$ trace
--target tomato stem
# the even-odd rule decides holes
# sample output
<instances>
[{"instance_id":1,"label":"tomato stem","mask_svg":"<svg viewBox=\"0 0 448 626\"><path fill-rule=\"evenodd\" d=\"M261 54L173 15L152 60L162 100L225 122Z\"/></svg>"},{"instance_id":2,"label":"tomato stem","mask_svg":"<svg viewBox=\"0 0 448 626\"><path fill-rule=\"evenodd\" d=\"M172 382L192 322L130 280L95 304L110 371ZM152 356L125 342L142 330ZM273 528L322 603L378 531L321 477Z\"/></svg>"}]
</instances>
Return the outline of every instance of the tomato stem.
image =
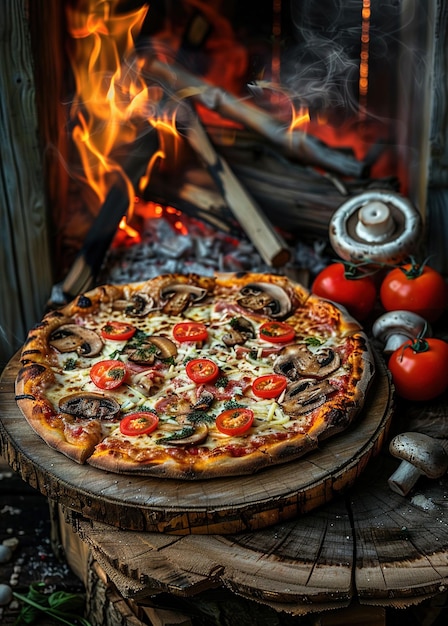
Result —
<instances>
[{"instance_id":1,"label":"tomato stem","mask_svg":"<svg viewBox=\"0 0 448 626\"><path fill-rule=\"evenodd\" d=\"M422 337L416 337L412 344L406 346L404 347L409 347L416 353L420 353L425 352L429 350L429 345L427 341Z\"/></svg>"},{"instance_id":2,"label":"tomato stem","mask_svg":"<svg viewBox=\"0 0 448 626\"><path fill-rule=\"evenodd\" d=\"M357 264L348 261L342 260L335 260L334 263L341 263L344 267L344 275L346 279L351 280L356 280L364 278L368 276L375 275L378 271L377 267L368 272L360 271L360 267L367 266L372 267L372 263L369 261L364 261Z\"/></svg>"},{"instance_id":3,"label":"tomato stem","mask_svg":"<svg viewBox=\"0 0 448 626\"><path fill-rule=\"evenodd\" d=\"M407 269L403 266L398 266L400 270L404 273L407 278L411 280L415 279L419 277L423 274L424 269L430 258L431 257L427 257L422 263L418 263L414 256L410 256L409 260L411 267Z\"/></svg>"}]
</instances>

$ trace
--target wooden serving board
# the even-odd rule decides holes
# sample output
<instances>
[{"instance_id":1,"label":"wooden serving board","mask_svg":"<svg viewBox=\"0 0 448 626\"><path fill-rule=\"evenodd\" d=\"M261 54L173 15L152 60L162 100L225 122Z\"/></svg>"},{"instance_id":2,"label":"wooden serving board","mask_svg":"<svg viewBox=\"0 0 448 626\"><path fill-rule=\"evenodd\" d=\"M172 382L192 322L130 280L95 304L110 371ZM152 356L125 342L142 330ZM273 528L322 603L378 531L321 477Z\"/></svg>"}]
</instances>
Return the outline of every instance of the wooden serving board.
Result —
<instances>
[{"instance_id":1,"label":"wooden serving board","mask_svg":"<svg viewBox=\"0 0 448 626\"><path fill-rule=\"evenodd\" d=\"M223 534L258 530L287 520L325 504L353 484L371 459L380 451L387 434L392 414L392 389L387 371L383 363L377 360L377 374L370 390L365 408L354 425L342 434L326 440L322 448L298 460L247 476L187 482L167 479L145 478L107 473L85 465L81 466L48 447L31 429L19 410L14 398L14 382L19 366L19 354L15 354L5 369L0 382L0 442L10 465L32 486L51 499L86 518L123 529L184 535L191 534Z\"/></svg>"}]
</instances>

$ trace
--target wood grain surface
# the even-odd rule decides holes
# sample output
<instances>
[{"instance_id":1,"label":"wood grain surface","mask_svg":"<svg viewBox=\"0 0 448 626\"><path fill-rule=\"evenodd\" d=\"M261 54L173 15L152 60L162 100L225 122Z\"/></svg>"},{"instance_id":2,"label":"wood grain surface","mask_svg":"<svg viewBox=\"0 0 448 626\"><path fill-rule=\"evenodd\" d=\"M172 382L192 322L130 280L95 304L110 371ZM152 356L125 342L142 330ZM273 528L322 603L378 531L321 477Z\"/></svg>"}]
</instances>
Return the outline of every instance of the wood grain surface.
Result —
<instances>
[{"instance_id":1,"label":"wood grain surface","mask_svg":"<svg viewBox=\"0 0 448 626\"><path fill-rule=\"evenodd\" d=\"M276 610L296 615L348 606L354 602L364 605L403 608L418 604L435 596L448 593L448 481L446 476L436 482L422 478L409 498L400 496L389 489L387 480L397 463L385 450L374 460L352 488L320 508L280 524L253 532L210 536L187 535L180 537L159 533L146 533L127 531L77 517L65 510L65 523L88 545L94 556L124 597L141 598L164 591L182 597L191 597L217 587L225 588L239 595L268 605Z\"/></svg>"},{"instance_id":2,"label":"wood grain surface","mask_svg":"<svg viewBox=\"0 0 448 626\"><path fill-rule=\"evenodd\" d=\"M0 410L1 420L0 441L10 464L27 482L53 500L85 517L125 529L180 534L222 534L256 530L284 521L322 505L354 483L369 461L381 448L392 416L392 396L389 380L384 367L378 364L378 371L364 410L354 426L339 436L326 440L322 448L301 459L248 476L195 481L164 480L106 473L86 465L79 465L51 449L31 429L19 410L14 399L14 383L18 367L18 353L3 371L0 392Z\"/></svg>"}]
</instances>

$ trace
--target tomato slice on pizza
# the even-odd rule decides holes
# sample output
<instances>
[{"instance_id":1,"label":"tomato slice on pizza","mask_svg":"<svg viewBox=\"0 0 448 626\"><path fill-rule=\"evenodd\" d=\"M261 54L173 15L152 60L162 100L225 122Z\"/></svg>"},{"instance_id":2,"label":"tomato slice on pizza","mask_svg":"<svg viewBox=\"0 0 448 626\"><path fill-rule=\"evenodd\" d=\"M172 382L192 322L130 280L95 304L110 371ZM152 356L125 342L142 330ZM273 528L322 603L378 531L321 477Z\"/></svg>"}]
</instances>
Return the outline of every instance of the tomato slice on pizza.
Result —
<instances>
[{"instance_id":1,"label":"tomato slice on pizza","mask_svg":"<svg viewBox=\"0 0 448 626\"><path fill-rule=\"evenodd\" d=\"M228 409L219 414L216 420L216 426L221 433L231 436L238 436L244 433L252 426L254 419L254 412L249 409L241 407Z\"/></svg>"},{"instance_id":2,"label":"tomato slice on pizza","mask_svg":"<svg viewBox=\"0 0 448 626\"><path fill-rule=\"evenodd\" d=\"M174 326L173 331L173 336L176 341L181 342L194 342L205 341L208 337L208 333L207 328L204 323L192 322L180 322Z\"/></svg>"},{"instance_id":3,"label":"tomato slice on pizza","mask_svg":"<svg viewBox=\"0 0 448 626\"><path fill-rule=\"evenodd\" d=\"M126 366L122 361L115 359L108 359L106 360L95 363L90 370L90 377L93 383L100 389L111 390L121 386L125 381L128 374Z\"/></svg>"},{"instance_id":4,"label":"tomato slice on pizza","mask_svg":"<svg viewBox=\"0 0 448 626\"><path fill-rule=\"evenodd\" d=\"M119 427L122 434L130 436L134 436L148 434L154 431L158 427L159 419L155 413L147 411L140 411L128 415L121 420Z\"/></svg>"},{"instance_id":5,"label":"tomato slice on pizza","mask_svg":"<svg viewBox=\"0 0 448 626\"><path fill-rule=\"evenodd\" d=\"M102 327L101 332L101 336L105 339L113 340L118 341L124 341L130 339L136 332L136 327L129 323L117 321L113 321L109 321Z\"/></svg>"},{"instance_id":6,"label":"tomato slice on pizza","mask_svg":"<svg viewBox=\"0 0 448 626\"><path fill-rule=\"evenodd\" d=\"M220 372L219 367L214 361L206 358L196 358L198 359L193 359L186 364L186 373L191 380L197 383L213 383L218 377Z\"/></svg>"},{"instance_id":7,"label":"tomato slice on pizza","mask_svg":"<svg viewBox=\"0 0 448 626\"><path fill-rule=\"evenodd\" d=\"M273 321L268 321L261 325L259 331L260 339L273 343L287 343L293 340L296 333L294 328L285 322Z\"/></svg>"},{"instance_id":8,"label":"tomato slice on pizza","mask_svg":"<svg viewBox=\"0 0 448 626\"><path fill-rule=\"evenodd\" d=\"M255 379L252 384L252 392L258 397L267 399L276 398L286 389L288 380L285 376L278 374L266 374Z\"/></svg>"}]
</instances>

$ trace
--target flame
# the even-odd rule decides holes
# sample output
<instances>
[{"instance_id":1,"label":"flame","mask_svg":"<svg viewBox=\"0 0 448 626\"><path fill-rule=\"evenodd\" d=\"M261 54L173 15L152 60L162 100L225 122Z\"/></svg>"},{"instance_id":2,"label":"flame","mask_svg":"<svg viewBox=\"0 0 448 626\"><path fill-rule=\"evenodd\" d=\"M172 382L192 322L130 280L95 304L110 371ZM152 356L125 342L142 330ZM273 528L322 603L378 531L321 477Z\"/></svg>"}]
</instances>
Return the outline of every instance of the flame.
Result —
<instances>
[{"instance_id":1,"label":"flame","mask_svg":"<svg viewBox=\"0 0 448 626\"><path fill-rule=\"evenodd\" d=\"M146 60L137 56L136 42L151 8L147 4L129 12L119 12L120 0L79 0L75 3L66 3L67 28L70 36L68 51L74 75L75 92L70 108L70 120L73 142L77 150L82 174L80 178L90 192L88 208L93 216L97 214L111 187L118 184L125 189L129 203L126 217L120 223L121 241L137 240L140 236L132 221L134 214L166 218L179 233L186 234L187 228L179 211L151 203L137 203L136 199L148 185L155 171L162 172L182 158L182 141L177 130L175 109L167 111L167 95L158 84L149 84L144 74ZM294 105L294 96L283 90L280 80L280 46L282 38L282 0L272 0L272 30L271 89L266 89L266 108L288 125L290 132L304 129L334 147L350 146L361 160L375 139L369 136L372 126L356 126L361 116L349 127L334 128L315 111L311 121L309 109ZM200 14L205 23L213 32L213 36L205 38L201 45L204 81L238 95L247 78L249 61L248 51L238 40L229 20L221 14L222 0L184 0L182 8L191 15ZM123 155L141 135L150 128L157 132L158 150L148 156L146 171L139 181L132 180L123 163ZM165 25L151 41L153 53L169 63L182 49L186 26L176 27L176 21L167 16ZM359 84L360 105L365 105L369 83L369 59L371 0L363 0ZM241 125L234 121L224 119L214 111L198 104L196 110L204 122L225 129L230 137Z\"/></svg>"},{"instance_id":2,"label":"flame","mask_svg":"<svg viewBox=\"0 0 448 626\"><path fill-rule=\"evenodd\" d=\"M292 117L291 122L289 127L289 131L293 131L300 127L301 130L305 130L302 128L307 125L310 121L309 111L308 107L301 107L297 110L292 106Z\"/></svg>"},{"instance_id":3,"label":"flame","mask_svg":"<svg viewBox=\"0 0 448 626\"><path fill-rule=\"evenodd\" d=\"M147 86L141 75L141 62L135 56L136 37L140 32L149 8L145 6L128 13L120 13L116 11L119 1L84 0L73 7L68 4L66 10L68 30L71 37L69 52L75 83L75 93L70 110L70 117L73 128L72 135L73 142L77 149L83 174L82 179L94 196L90 201L89 209L93 214L97 213L112 185L118 184L125 189L129 200L127 220L122 220L120 226L126 233L126 237L136 237L129 225L133 211L136 189L115 153L120 150L121 160L126 150L149 124L158 127L158 137L174 136L174 122L157 121L157 107L164 94L159 86ZM164 145L150 158L145 175L139 184L142 189L148 182L152 169L156 163L165 158Z\"/></svg>"}]
</instances>

